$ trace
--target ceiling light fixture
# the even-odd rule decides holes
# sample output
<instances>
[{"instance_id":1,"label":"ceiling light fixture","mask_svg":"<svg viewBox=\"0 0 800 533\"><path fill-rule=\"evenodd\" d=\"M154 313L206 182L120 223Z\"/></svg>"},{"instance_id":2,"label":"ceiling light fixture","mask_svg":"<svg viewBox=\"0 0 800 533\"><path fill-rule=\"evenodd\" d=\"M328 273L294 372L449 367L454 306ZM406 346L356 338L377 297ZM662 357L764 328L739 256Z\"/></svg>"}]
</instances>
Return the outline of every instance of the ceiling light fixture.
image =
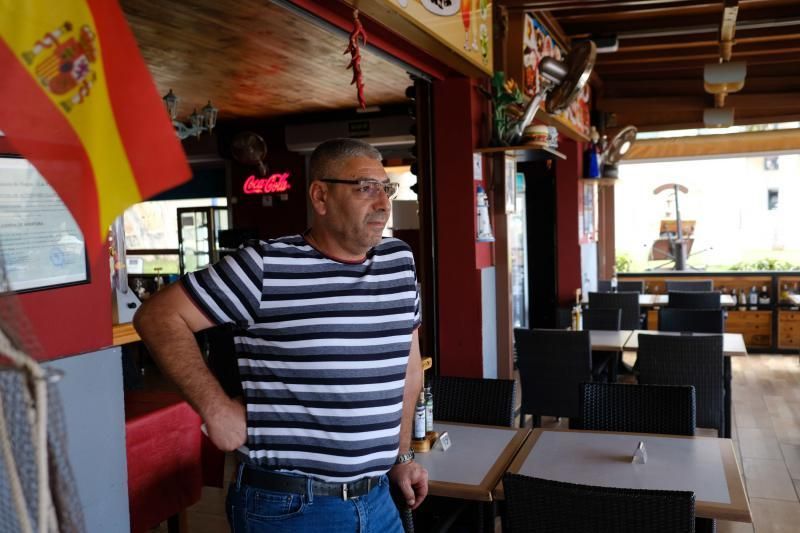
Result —
<instances>
[{"instance_id":1,"label":"ceiling light fixture","mask_svg":"<svg viewBox=\"0 0 800 533\"><path fill-rule=\"evenodd\" d=\"M704 68L704 87L706 92L715 95L715 106L719 108L723 107L725 99L728 93L738 92L743 88L746 74L746 62L721 62L714 64L706 64Z\"/></svg>"},{"instance_id":2,"label":"ceiling light fixture","mask_svg":"<svg viewBox=\"0 0 800 533\"><path fill-rule=\"evenodd\" d=\"M196 107L189 117L189 126L177 119L177 115L179 98L170 90L163 98L168 114L172 122L177 136L182 140L192 136L199 137L203 132L207 132L211 133L216 124L218 109L212 106L210 101L201 109L201 113L198 113Z\"/></svg>"}]
</instances>

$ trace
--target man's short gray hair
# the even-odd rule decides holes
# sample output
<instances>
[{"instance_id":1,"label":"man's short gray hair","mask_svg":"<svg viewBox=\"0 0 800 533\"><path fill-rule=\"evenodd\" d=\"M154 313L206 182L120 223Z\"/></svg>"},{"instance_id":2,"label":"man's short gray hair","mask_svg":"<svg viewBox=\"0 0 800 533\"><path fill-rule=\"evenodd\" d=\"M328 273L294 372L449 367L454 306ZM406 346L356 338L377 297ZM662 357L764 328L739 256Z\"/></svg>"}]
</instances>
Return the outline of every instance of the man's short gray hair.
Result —
<instances>
[{"instance_id":1,"label":"man's short gray hair","mask_svg":"<svg viewBox=\"0 0 800 533\"><path fill-rule=\"evenodd\" d=\"M345 160L358 157L364 157L382 161L383 157L378 149L367 143L358 139L346 138L339 138L326 141L317 146L310 158L309 168L310 182L334 175L336 171L336 166L340 164Z\"/></svg>"}]
</instances>

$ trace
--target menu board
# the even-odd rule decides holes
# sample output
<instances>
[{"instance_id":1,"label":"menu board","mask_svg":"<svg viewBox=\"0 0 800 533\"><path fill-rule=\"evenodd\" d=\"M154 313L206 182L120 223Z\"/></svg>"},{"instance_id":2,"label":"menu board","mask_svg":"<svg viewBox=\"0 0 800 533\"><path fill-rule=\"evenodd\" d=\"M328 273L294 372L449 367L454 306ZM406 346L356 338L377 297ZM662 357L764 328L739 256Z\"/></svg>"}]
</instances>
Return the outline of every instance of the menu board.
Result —
<instances>
[{"instance_id":1,"label":"menu board","mask_svg":"<svg viewBox=\"0 0 800 533\"><path fill-rule=\"evenodd\" d=\"M541 88L542 78L538 70L539 63L543 57L552 57L558 60L563 60L566 53L556 42L545 27L532 14L526 13L524 22L523 47L523 75L522 90L530 97L534 96ZM583 88L578 96L566 110L561 113L565 120L576 130L584 136L588 137L591 132L590 102L591 96L590 87L588 82Z\"/></svg>"},{"instance_id":2,"label":"menu board","mask_svg":"<svg viewBox=\"0 0 800 533\"><path fill-rule=\"evenodd\" d=\"M31 164L24 159L12 158L0 158L0 272L6 275L0 277L0 292L21 291L88 281L86 254L83 235L69 211L53 189Z\"/></svg>"},{"instance_id":3,"label":"menu board","mask_svg":"<svg viewBox=\"0 0 800 533\"><path fill-rule=\"evenodd\" d=\"M387 4L430 34L449 48L465 58L489 75L493 74L492 57L492 2L488 0L384 0Z\"/></svg>"}]
</instances>

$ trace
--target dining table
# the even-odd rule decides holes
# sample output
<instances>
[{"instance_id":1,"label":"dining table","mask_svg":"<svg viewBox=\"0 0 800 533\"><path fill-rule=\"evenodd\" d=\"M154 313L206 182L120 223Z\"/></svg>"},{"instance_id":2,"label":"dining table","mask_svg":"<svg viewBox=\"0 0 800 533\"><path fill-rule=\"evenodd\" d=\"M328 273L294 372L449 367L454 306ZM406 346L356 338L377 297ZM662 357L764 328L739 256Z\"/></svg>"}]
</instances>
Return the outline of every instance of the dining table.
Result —
<instances>
[{"instance_id":1,"label":"dining table","mask_svg":"<svg viewBox=\"0 0 800 533\"><path fill-rule=\"evenodd\" d=\"M664 307L668 305L669 299L668 294L662 294L640 293L638 298L640 307L648 308L657 307ZM720 294L720 303L722 307L734 307L737 303L734 298L734 297L729 294ZM588 305L588 295L585 295L582 301L582 305Z\"/></svg>"},{"instance_id":2,"label":"dining table","mask_svg":"<svg viewBox=\"0 0 800 533\"><path fill-rule=\"evenodd\" d=\"M494 518L496 513L492 493L502 476L530 433L531 429L434 421L434 429L440 436L447 431L451 444L446 451L436 445L428 452L416 454L415 461L425 467L428 473L428 494L461 500L483 506L482 516L485 523L477 524L475 530L494 531Z\"/></svg>"},{"instance_id":3,"label":"dining table","mask_svg":"<svg viewBox=\"0 0 800 533\"><path fill-rule=\"evenodd\" d=\"M556 481L587 485L636 489L690 491L695 494L695 512L698 517L750 523L752 518L743 478L735 457L733 441L723 438L535 428L508 468L507 472ZM634 463L632 458L640 442L644 443L648 458L644 464ZM506 497L501 481L493 492L494 499L501 500Z\"/></svg>"}]
</instances>

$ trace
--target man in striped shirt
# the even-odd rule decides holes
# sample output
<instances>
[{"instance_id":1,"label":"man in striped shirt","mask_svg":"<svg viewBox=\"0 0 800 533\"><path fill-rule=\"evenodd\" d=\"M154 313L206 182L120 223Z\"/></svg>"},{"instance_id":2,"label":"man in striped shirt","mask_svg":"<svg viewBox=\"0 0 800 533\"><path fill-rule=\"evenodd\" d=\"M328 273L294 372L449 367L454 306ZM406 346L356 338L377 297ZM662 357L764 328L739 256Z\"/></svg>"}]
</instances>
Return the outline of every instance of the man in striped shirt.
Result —
<instances>
[{"instance_id":1,"label":"man in striped shirt","mask_svg":"<svg viewBox=\"0 0 800 533\"><path fill-rule=\"evenodd\" d=\"M337 139L321 144L311 156L309 198L314 214L312 227L302 235L246 243L238 252L203 271L193 273L149 299L135 317L135 326L165 374L176 382L206 424L209 437L221 450L239 450L243 458L226 504L233 531L402 531L397 510L388 493L389 478L412 509L417 507L427 494L427 473L410 454L411 419L421 384L421 364L417 334L420 321L420 305L413 259L409 246L399 240L381 238L398 185L388 181L378 150L354 139ZM220 324L236 325L235 348L244 395L243 402L228 398L204 364L193 333Z\"/></svg>"}]
</instances>

